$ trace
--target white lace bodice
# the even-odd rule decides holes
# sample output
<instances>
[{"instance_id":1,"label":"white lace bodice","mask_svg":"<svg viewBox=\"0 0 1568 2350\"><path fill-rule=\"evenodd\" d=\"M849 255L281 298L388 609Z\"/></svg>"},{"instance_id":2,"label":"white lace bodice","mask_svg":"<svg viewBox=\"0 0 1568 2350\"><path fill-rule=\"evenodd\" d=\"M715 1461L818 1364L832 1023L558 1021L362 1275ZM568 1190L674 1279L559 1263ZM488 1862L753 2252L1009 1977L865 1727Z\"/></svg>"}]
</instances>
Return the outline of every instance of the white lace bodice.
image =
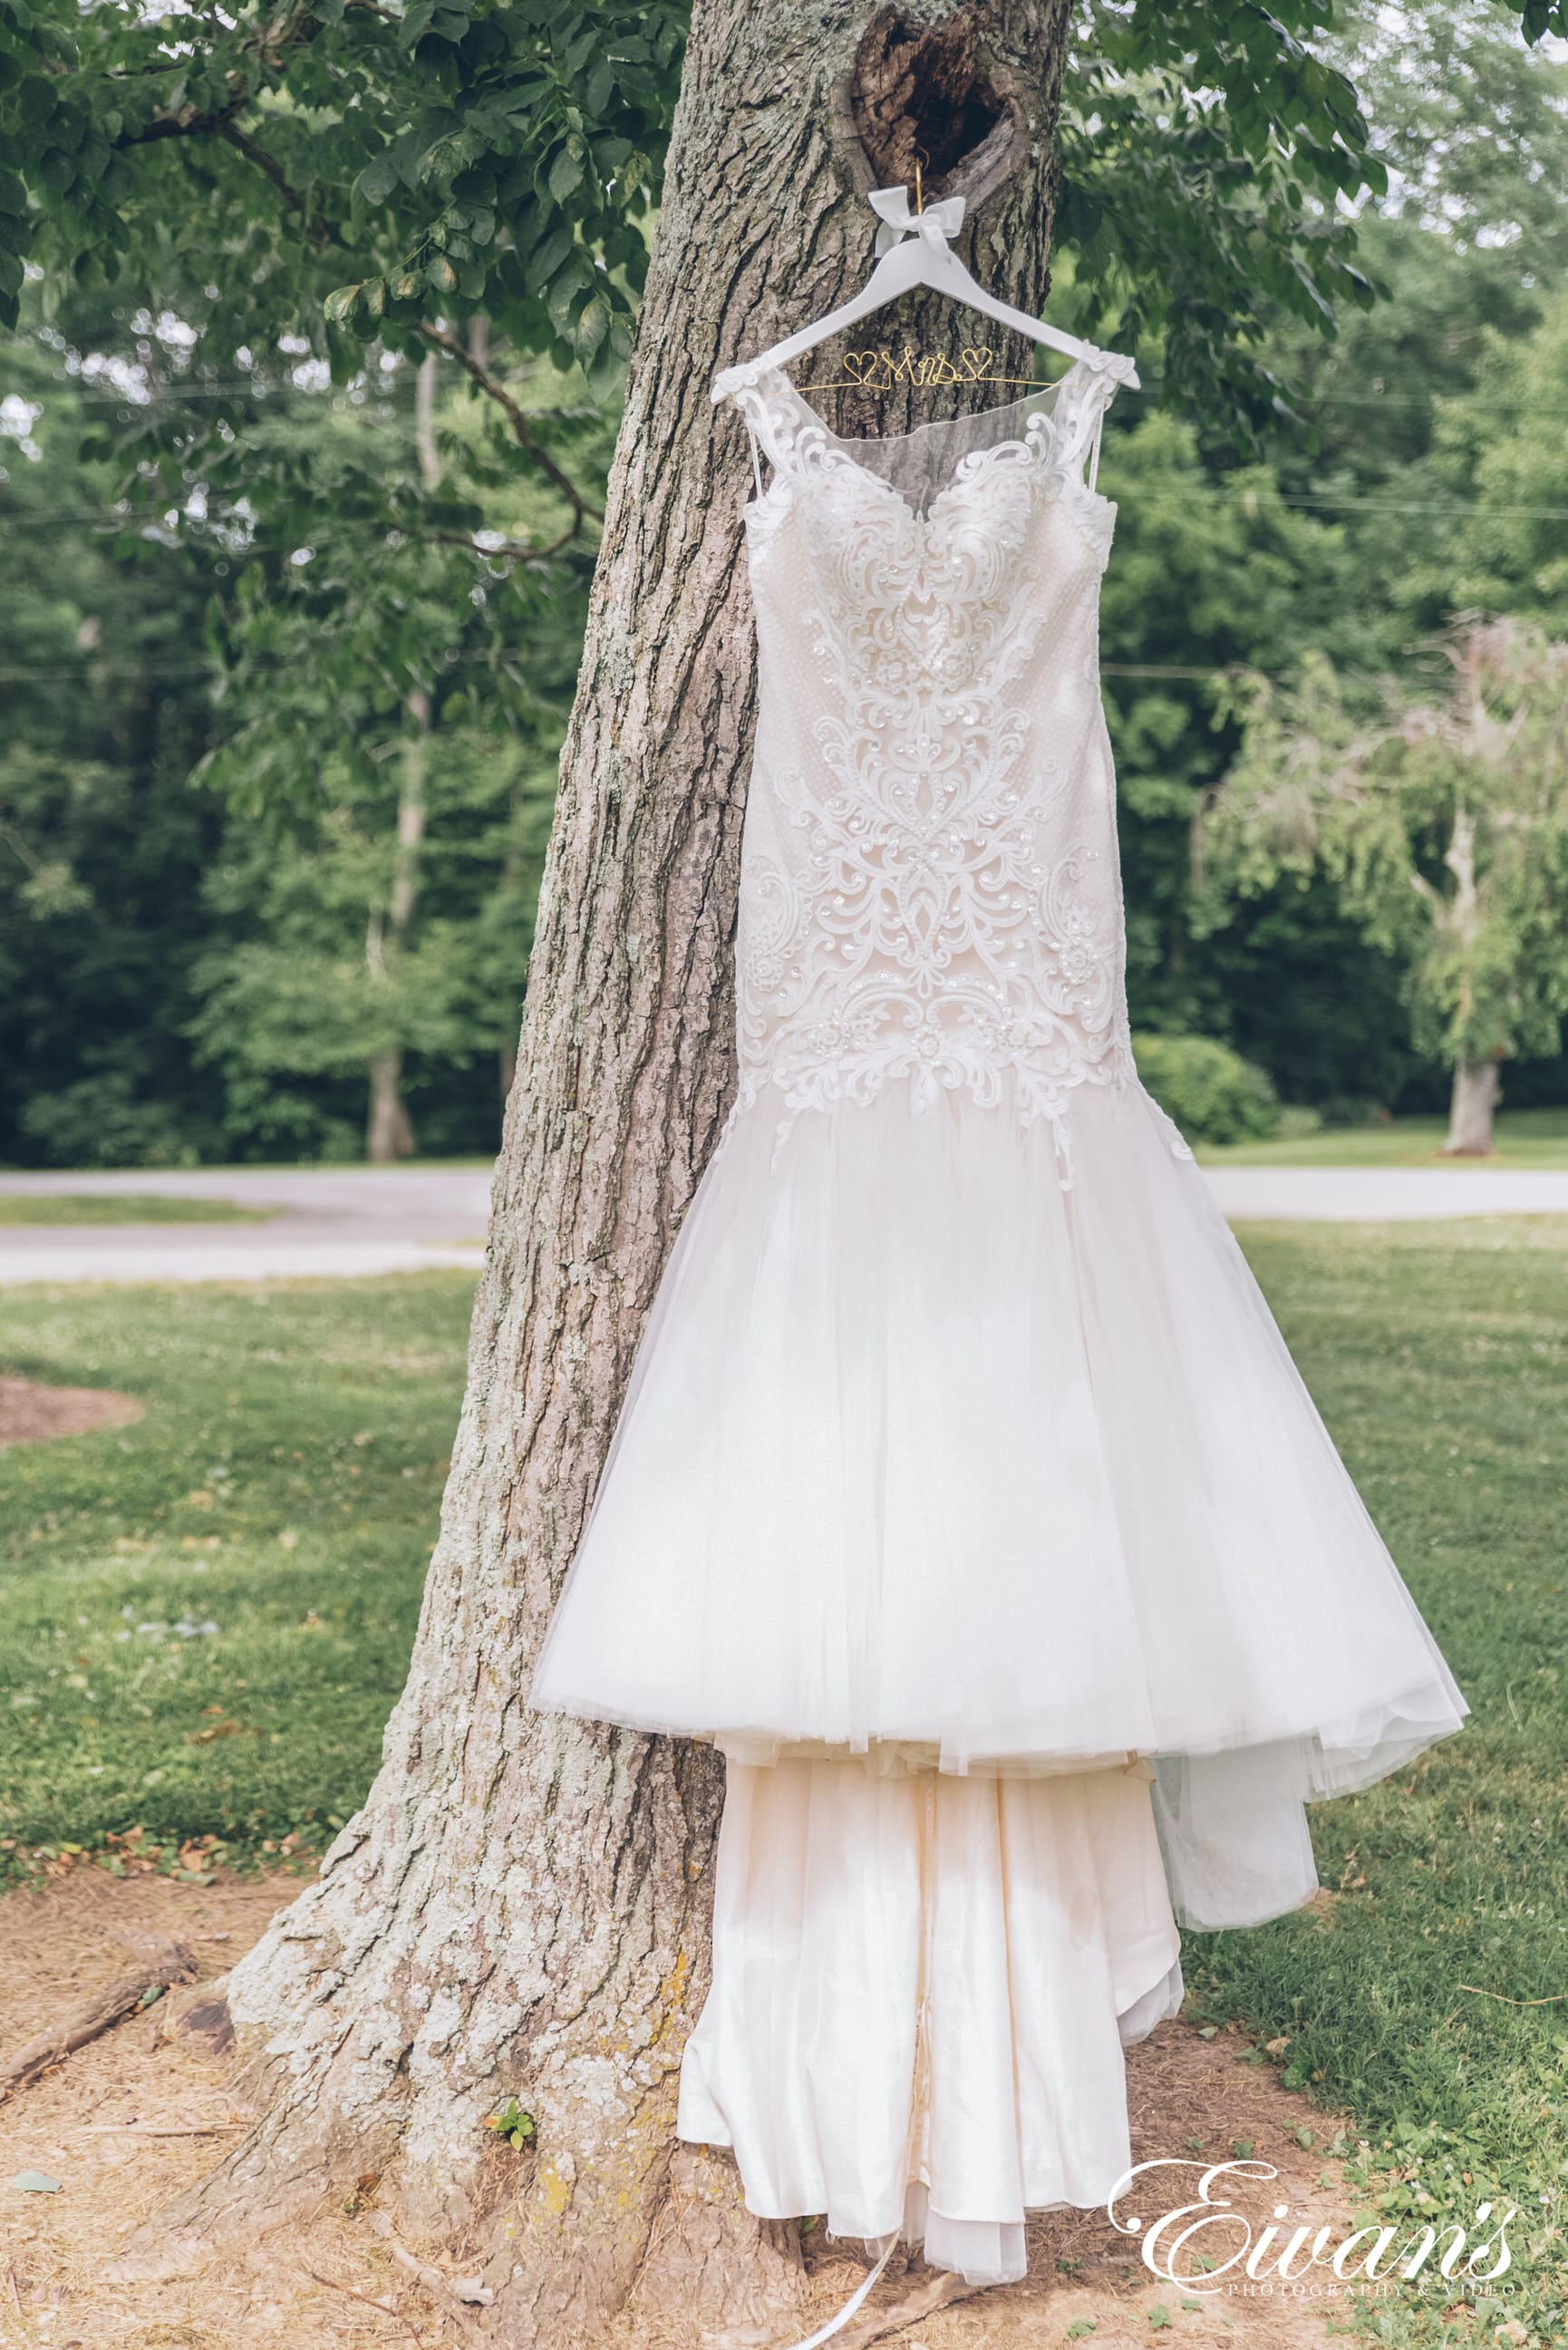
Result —
<instances>
[{"instance_id":1,"label":"white lace bodice","mask_svg":"<svg viewBox=\"0 0 1568 2350\"><path fill-rule=\"evenodd\" d=\"M1130 1075L1111 754L1100 700L1096 608L1115 515L1083 474L1119 365L1096 354L1023 402L874 442L836 439L781 373L736 369L726 381L774 476L746 513L759 643L759 723L744 834L737 955L742 1109L776 1087L784 1118L907 1082L918 1105L953 1087L1057 1126L1076 1087Z\"/></svg>"}]
</instances>

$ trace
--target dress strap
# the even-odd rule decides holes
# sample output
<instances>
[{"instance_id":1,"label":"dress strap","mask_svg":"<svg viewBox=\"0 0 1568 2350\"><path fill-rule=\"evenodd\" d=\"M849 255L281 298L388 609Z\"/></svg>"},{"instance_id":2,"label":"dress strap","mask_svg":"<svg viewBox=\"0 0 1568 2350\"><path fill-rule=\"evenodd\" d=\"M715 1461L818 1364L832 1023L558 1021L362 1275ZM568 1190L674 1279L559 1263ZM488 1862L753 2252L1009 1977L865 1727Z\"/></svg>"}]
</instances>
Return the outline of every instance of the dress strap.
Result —
<instances>
[{"instance_id":1,"label":"dress strap","mask_svg":"<svg viewBox=\"0 0 1568 2350\"><path fill-rule=\"evenodd\" d=\"M1103 402L1096 410L1091 432L1086 473L1087 484L1092 492L1096 488L1097 472L1103 439L1103 430L1106 405Z\"/></svg>"},{"instance_id":2,"label":"dress strap","mask_svg":"<svg viewBox=\"0 0 1568 2350\"><path fill-rule=\"evenodd\" d=\"M765 387L765 378L753 366L740 366L725 370L716 380L713 396L732 398L746 426L758 498L766 493L761 463L764 457L776 473L784 463L779 421Z\"/></svg>"},{"instance_id":3,"label":"dress strap","mask_svg":"<svg viewBox=\"0 0 1568 2350\"><path fill-rule=\"evenodd\" d=\"M1058 444L1064 464L1070 470L1082 471L1088 489L1096 489L1106 412L1118 387L1118 375L1095 367L1085 370L1077 382L1066 413L1062 417Z\"/></svg>"}]
</instances>

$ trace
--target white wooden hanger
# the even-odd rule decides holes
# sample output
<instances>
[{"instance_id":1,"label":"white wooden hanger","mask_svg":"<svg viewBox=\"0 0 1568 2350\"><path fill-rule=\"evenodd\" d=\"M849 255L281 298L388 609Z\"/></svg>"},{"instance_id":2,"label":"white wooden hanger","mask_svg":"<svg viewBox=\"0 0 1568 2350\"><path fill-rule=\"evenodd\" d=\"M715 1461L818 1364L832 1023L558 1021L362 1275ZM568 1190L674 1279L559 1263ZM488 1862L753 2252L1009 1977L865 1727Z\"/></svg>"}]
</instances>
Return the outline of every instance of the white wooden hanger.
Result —
<instances>
[{"instance_id":1,"label":"white wooden hanger","mask_svg":"<svg viewBox=\"0 0 1568 2350\"><path fill-rule=\"evenodd\" d=\"M877 235L877 264L859 295L773 347L754 359L722 370L712 384L712 398L716 402L766 371L782 368L838 332L853 327L901 295L921 286L947 295L1009 329L1111 375L1131 389L1139 385L1135 365L1128 357L1105 352L989 295L952 251L949 241L961 227L966 200L955 195L911 213L907 187L871 192L867 200L883 224Z\"/></svg>"}]
</instances>

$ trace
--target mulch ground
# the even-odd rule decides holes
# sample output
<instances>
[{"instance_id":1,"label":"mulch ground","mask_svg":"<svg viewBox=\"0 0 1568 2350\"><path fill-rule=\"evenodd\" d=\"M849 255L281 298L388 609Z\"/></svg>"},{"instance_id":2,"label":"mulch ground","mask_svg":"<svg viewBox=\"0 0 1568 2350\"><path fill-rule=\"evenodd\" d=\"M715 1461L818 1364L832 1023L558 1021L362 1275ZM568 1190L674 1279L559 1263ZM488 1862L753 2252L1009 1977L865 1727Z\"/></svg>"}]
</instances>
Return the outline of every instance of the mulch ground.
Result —
<instances>
[{"instance_id":1,"label":"mulch ground","mask_svg":"<svg viewBox=\"0 0 1568 2350\"><path fill-rule=\"evenodd\" d=\"M196 1958L202 1980L120 2024L0 2106L0 2350L343 2350L414 2343L441 2350L475 2339L397 2262L383 2213L336 2208L213 2258L198 2272L127 2282L116 2259L135 2230L211 2164L247 2121L228 2093L226 2062L198 2052L174 2029L179 2014L234 1962L299 1887L297 1877L229 1878L201 1886L152 1875L119 1879L86 1864L48 1886L0 1896L0 2062L119 1972L151 1937L182 1941ZM1139 2264L1137 2239L1119 2234L1103 2214L1045 2214L1031 2224L1031 2274L1023 2283L944 2309L894 2336L908 2350L1118 2350L1166 2341L1185 2350L1324 2350L1325 2306L1241 2288L1199 2298L1160 2282ZM1292 2224L1347 2223L1353 2200L1323 2150L1334 2120L1280 2086L1272 2067L1237 2061L1244 2041L1169 2022L1128 2060L1136 2158L1224 2160L1242 2147L1280 2174L1252 2192L1252 2219L1288 2203ZM863 2273L846 2248L808 2237L812 2324L828 2317ZM926 2271L904 2272L900 2254L869 2305L876 2311L905 2299ZM25 2169L59 2179L57 2194L26 2193L11 2183ZM651 2338L629 2322L613 2329L617 2346L652 2350ZM1149 2210L1193 2199L1186 2183Z\"/></svg>"}]
</instances>

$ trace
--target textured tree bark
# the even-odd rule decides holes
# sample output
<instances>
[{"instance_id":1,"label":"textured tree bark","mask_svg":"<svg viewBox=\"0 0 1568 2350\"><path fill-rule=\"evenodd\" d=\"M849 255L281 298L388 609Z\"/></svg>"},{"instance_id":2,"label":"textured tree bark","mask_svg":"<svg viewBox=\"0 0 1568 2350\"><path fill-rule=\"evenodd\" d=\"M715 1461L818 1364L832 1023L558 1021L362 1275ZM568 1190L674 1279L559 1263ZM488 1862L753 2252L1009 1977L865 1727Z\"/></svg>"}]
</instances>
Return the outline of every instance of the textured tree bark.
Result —
<instances>
[{"instance_id":1,"label":"textured tree bark","mask_svg":"<svg viewBox=\"0 0 1568 2350\"><path fill-rule=\"evenodd\" d=\"M671 2143L679 2055L706 1990L711 1866L722 1800L722 1768L704 1750L527 1714L530 1664L585 1520L637 1342L673 1236L721 1128L733 1083L730 951L752 716L753 639L739 522L751 473L738 421L710 407L711 375L846 296L869 262L873 173L853 130L857 53L901 60L917 124L932 112L900 28L940 27L952 12L912 4L900 19L848 0L698 0L539 913L518 1069L495 1182L493 1233L472 1327L468 1390L409 1681L388 1729L381 1773L312 1885L234 1975L230 2003L272 2104L255 2133L171 2217L198 2238L306 2206L392 2158L403 2225L450 2231L497 2293L485 2322L509 2345L586 2342L626 2303L726 2329L785 2322L799 2290L794 2232L747 2220L730 2159ZM1046 294L1066 0L973 0L961 14L971 64L979 173L1000 185L975 230L971 265L1006 297L1036 310ZM514 2095L538 2124L527 2157L495 2144L484 2116ZM906 390L871 420L891 430L924 411ZM951 38L939 43L949 106L965 102ZM970 338L952 313L917 324L955 349Z\"/></svg>"},{"instance_id":2,"label":"textured tree bark","mask_svg":"<svg viewBox=\"0 0 1568 2350\"><path fill-rule=\"evenodd\" d=\"M403 1054L398 1046L374 1055L369 1065L369 1101L366 1135L366 1156L372 1164L394 1163L416 1155L418 1147L402 1094Z\"/></svg>"},{"instance_id":3,"label":"textured tree bark","mask_svg":"<svg viewBox=\"0 0 1568 2350\"><path fill-rule=\"evenodd\" d=\"M1490 1156L1493 1149L1493 1117L1501 1095L1501 1072L1495 1057L1480 1061L1459 1060L1454 1068L1449 1128L1443 1155Z\"/></svg>"},{"instance_id":4,"label":"textured tree bark","mask_svg":"<svg viewBox=\"0 0 1568 2350\"><path fill-rule=\"evenodd\" d=\"M1476 1057L1461 1053L1456 1063L1451 1091L1449 1123L1443 1155L1484 1157L1492 1151L1493 1116L1501 1093L1500 1066L1495 1056ZM1462 970L1473 961L1483 924L1477 867L1476 821L1472 810L1461 804L1455 814L1444 859L1455 884L1442 918L1449 941L1459 948ZM1481 686L1480 644L1472 638L1465 650L1461 669L1469 688L1469 722L1472 741L1482 742L1489 723ZM1474 1006L1468 972L1461 983L1459 1013L1466 1024Z\"/></svg>"}]
</instances>

